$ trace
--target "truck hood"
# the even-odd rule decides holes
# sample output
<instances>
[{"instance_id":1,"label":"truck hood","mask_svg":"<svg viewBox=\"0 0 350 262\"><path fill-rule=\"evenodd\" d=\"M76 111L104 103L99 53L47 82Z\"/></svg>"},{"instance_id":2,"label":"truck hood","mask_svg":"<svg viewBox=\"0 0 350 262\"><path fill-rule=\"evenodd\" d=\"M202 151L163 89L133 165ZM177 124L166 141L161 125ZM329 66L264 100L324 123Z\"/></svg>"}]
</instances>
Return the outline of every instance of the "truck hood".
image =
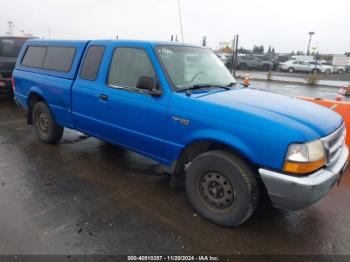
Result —
<instances>
[{"instance_id":1,"label":"truck hood","mask_svg":"<svg viewBox=\"0 0 350 262\"><path fill-rule=\"evenodd\" d=\"M249 123L249 117L236 120L246 125L253 125L254 119L258 118L265 118L267 124L263 128L269 129L268 123L280 124L293 129L300 130L305 139L314 139L328 135L340 127L343 121L341 116L337 113L325 107L296 98L258 90L245 88L227 91L217 92L213 92L205 94L197 94L197 99L212 104L218 105L227 109L239 111L246 117L253 115L255 118ZM229 121L235 121L228 111L220 116ZM259 124L264 123L259 121Z\"/></svg>"}]
</instances>

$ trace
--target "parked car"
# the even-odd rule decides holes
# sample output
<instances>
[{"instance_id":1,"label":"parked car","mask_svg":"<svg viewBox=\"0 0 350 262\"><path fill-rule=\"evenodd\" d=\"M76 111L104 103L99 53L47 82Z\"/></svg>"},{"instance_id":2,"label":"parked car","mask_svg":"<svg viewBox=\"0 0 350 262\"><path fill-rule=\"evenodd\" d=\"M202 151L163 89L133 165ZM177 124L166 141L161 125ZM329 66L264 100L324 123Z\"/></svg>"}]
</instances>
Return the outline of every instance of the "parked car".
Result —
<instances>
[{"instance_id":1,"label":"parked car","mask_svg":"<svg viewBox=\"0 0 350 262\"><path fill-rule=\"evenodd\" d=\"M228 59L229 59L230 55L223 53L216 53L217 56L224 64L227 63ZM232 55L231 56L232 58Z\"/></svg>"},{"instance_id":2,"label":"parked car","mask_svg":"<svg viewBox=\"0 0 350 262\"><path fill-rule=\"evenodd\" d=\"M8 93L12 92L12 81L11 83L12 72L15 66L16 60L19 52L21 48L24 43L28 38L20 37L11 37L8 36L4 37L0 37L0 93Z\"/></svg>"},{"instance_id":3,"label":"parked car","mask_svg":"<svg viewBox=\"0 0 350 262\"><path fill-rule=\"evenodd\" d=\"M315 60L315 56L311 55L292 55L290 60L303 61L305 61L306 62Z\"/></svg>"},{"instance_id":4,"label":"parked car","mask_svg":"<svg viewBox=\"0 0 350 262\"><path fill-rule=\"evenodd\" d=\"M289 55L278 55L277 54L276 59L279 63L283 63L289 60L291 60L290 58L292 57Z\"/></svg>"},{"instance_id":5,"label":"parked car","mask_svg":"<svg viewBox=\"0 0 350 262\"><path fill-rule=\"evenodd\" d=\"M45 143L57 144L62 137L64 128L75 129L95 137L140 153L168 167L174 181L184 178L188 198L196 211L209 220L224 226L236 226L244 222L254 213L261 194L266 191L275 207L291 210L303 209L324 197L345 172L349 152L345 142L345 127L342 117L330 109L295 98L247 88L237 84L233 77L212 51L207 48L170 43L137 41L60 41L28 40L21 50L13 75L15 100L27 111L27 123L33 125L38 138Z\"/></svg>"},{"instance_id":6,"label":"parked car","mask_svg":"<svg viewBox=\"0 0 350 262\"><path fill-rule=\"evenodd\" d=\"M255 57L256 57L263 61L268 61L272 63L273 65L271 69L276 70L278 67L280 62L276 59L275 59L274 55L270 55L266 54L267 55L255 55Z\"/></svg>"},{"instance_id":7,"label":"parked car","mask_svg":"<svg viewBox=\"0 0 350 262\"><path fill-rule=\"evenodd\" d=\"M263 60L257 57L250 55L245 55L243 56L239 56L238 55L236 65L237 63L237 68L242 70L253 69L260 69L266 71L273 69L273 63L269 61ZM228 60L227 64L225 65L229 68L231 68L231 66L232 60Z\"/></svg>"},{"instance_id":8,"label":"parked car","mask_svg":"<svg viewBox=\"0 0 350 262\"><path fill-rule=\"evenodd\" d=\"M332 68L333 73L342 74L346 72L346 68L343 66L337 66L332 64L332 62L321 62L322 65L333 67Z\"/></svg>"},{"instance_id":9,"label":"parked car","mask_svg":"<svg viewBox=\"0 0 350 262\"><path fill-rule=\"evenodd\" d=\"M317 69L309 63L305 61L291 60L288 61L283 63L280 63L278 69L281 71L286 71L290 73L299 72L306 72L308 73L313 72L317 72Z\"/></svg>"},{"instance_id":10,"label":"parked car","mask_svg":"<svg viewBox=\"0 0 350 262\"><path fill-rule=\"evenodd\" d=\"M307 62L313 66L313 67L317 69L317 72L321 73L332 74L333 72L333 66L325 65L320 62L311 61Z\"/></svg>"}]
</instances>

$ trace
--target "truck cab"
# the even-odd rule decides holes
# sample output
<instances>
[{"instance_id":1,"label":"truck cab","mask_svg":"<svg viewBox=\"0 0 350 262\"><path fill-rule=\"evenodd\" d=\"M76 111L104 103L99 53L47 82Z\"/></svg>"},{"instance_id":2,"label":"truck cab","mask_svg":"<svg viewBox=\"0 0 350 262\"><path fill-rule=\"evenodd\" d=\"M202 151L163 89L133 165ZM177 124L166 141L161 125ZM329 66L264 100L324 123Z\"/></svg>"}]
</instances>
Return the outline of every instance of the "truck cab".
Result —
<instances>
[{"instance_id":1,"label":"truck cab","mask_svg":"<svg viewBox=\"0 0 350 262\"><path fill-rule=\"evenodd\" d=\"M17 37L5 36L0 38L0 93L8 93L12 92L12 84L11 80L17 57L25 41L29 39L24 37Z\"/></svg>"},{"instance_id":2,"label":"truck cab","mask_svg":"<svg viewBox=\"0 0 350 262\"><path fill-rule=\"evenodd\" d=\"M341 177L347 165L348 149L345 143L345 128L343 120L337 113L324 107L294 98L247 88L237 83L225 66L212 51L206 48L169 42L130 41L123 40L59 41L29 40L23 47L18 58L13 76L16 101L28 111L27 123L33 125L39 139L45 143L59 144L64 128L74 129L89 135L140 153L168 167L174 178L184 178L188 197L195 210L210 221L225 226L237 226L249 218L254 212L261 196L265 191L274 206L284 209L295 210L305 208L323 198Z\"/></svg>"}]
</instances>

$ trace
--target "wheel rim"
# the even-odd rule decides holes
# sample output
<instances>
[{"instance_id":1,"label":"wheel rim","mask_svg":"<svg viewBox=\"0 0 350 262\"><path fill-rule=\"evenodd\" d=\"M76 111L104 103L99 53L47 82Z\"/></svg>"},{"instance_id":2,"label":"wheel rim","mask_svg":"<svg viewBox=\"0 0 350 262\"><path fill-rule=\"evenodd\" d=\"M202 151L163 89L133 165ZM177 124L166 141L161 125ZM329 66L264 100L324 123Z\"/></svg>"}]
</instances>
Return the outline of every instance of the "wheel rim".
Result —
<instances>
[{"instance_id":1,"label":"wheel rim","mask_svg":"<svg viewBox=\"0 0 350 262\"><path fill-rule=\"evenodd\" d=\"M226 177L220 173L216 172L210 172L205 174L201 177L199 185L200 185L200 190L202 199L209 205L217 209L225 209L233 203L235 195L234 188Z\"/></svg>"},{"instance_id":2,"label":"wheel rim","mask_svg":"<svg viewBox=\"0 0 350 262\"><path fill-rule=\"evenodd\" d=\"M44 112L38 112L37 117L37 123L39 128L41 132L46 133L48 133L49 123L47 114Z\"/></svg>"}]
</instances>

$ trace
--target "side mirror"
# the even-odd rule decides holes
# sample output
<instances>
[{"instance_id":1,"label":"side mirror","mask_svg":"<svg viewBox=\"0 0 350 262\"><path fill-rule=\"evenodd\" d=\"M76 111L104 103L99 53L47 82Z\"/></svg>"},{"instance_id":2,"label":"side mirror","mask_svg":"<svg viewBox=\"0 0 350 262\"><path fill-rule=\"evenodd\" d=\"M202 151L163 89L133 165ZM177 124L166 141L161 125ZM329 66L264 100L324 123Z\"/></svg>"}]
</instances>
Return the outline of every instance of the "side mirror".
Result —
<instances>
[{"instance_id":1,"label":"side mirror","mask_svg":"<svg viewBox=\"0 0 350 262\"><path fill-rule=\"evenodd\" d=\"M150 95L155 96L161 96L162 94L161 90L158 90L160 89L154 87L154 80L152 77L146 76L140 76L138 79L136 86L136 87L140 89L146 90L148 91Z\"/></svg>"},{"instance_id":2,"label":"side mirror","mask_svg":"<svg viewBox=\"0 0 350 262\"><path fill-rule=\"evenodd\" d=\"M148 76L140 76L137 81L136 87L140 89L142 89L150 91L153 89L153 78Z\"/></svg>"}]
</instances>

